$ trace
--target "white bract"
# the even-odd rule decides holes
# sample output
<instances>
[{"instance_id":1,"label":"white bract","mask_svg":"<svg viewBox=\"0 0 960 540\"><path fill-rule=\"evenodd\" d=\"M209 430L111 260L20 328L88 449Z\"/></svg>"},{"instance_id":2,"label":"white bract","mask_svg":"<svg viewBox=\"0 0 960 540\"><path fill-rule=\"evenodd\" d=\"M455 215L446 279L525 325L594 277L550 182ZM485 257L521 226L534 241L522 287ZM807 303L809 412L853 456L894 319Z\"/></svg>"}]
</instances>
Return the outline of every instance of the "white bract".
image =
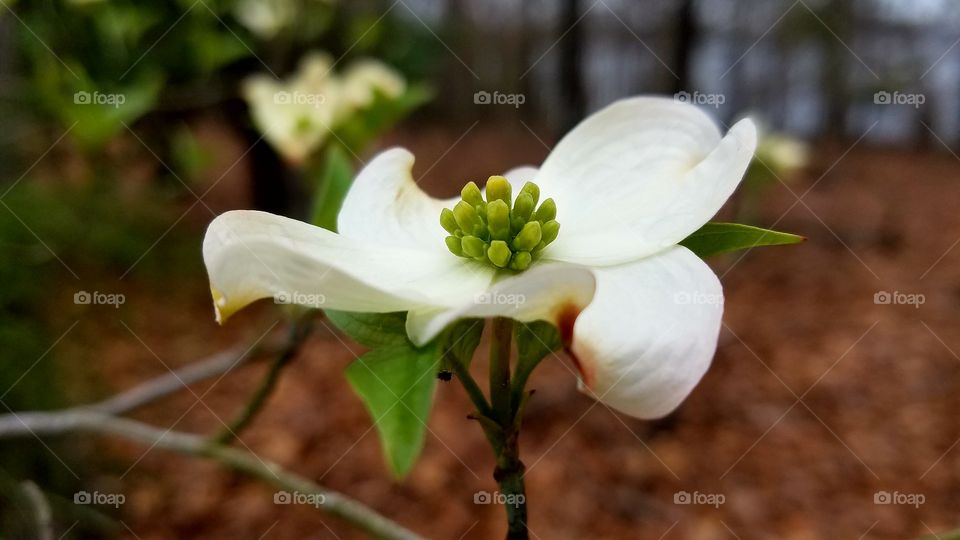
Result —
<instances>
[{"instance_id":1,"label":"white bract","mask_svg":"<svg viewBox=\"0 0 960 540\"><path fill-rule=\"evenodd\" d=\"M240 0L233 6L233 13L239 22L258 37L267 40L273 39L282 32L293 29L299 18L316 14L311 8L334 4L336 0Z\"/></svg>"},{"instance_id":2,"label":"white bract","mask_svg":"<svg viewBox=\"0 0 960 540\"><path fill-rule=\"evenodd\" d=\"M343 72L343 95L345 100L352 105L359 108L365 108L373 102L376 92L380 92L390 98L396 98L403 94L406 89L406 82L400 74L382 62L371 59L361 59L354 62Z\"/></svg>"},{"instance_id":3,"label":"white bract","mask_svg":"<svg viewBox=\"0 0 960 540\"><path fill-rule=\"evenodd\" d=\"M263 39L271 39L295 20L297 6L290 0L240 0L234 7L234 14L238 21L257 36Z\"/></svg>"},{"instance_id":4,"label":"white bract","mask_svg":"<svg viewBox=\"0 0 960 540\"><path fill-rule=\"evenodd\" d=\"M336 127L353 119L357 112L371 105L376 91L394 99L406 91L406 82L402 76L386 64L372 59L359 59L350 64L341 75L335 72L333 59L327 53L315 52L306 55L300 63L298 71L286 80L280 81L269 75L259 74L247 78L243 85L243 95L250 107L253 121L264 137L286 160L294 164L300 164L312 153L320 148Z\"/></svg>"},{"instance_id":5,"label":"white bract","mask_svg":"<svg viewBox=\"0 0 960 540\"><path fill-rule=\"evenodd\" d=\"M323 298L312 307L364 312L408 311L406 330L413 343L425 344L458 318L504 316L520 321L547 320L557 325L579 369L581 389L614 408L639 418L656 418L671 412L689 393L707 369L715 352L723 307L721 282L703 261L678 243L707 222L727 200L742 178L756 146L756 132L751 120L741 120L724 137L710 118L694 106L663 98L639 97L618 101L585 120L559 142L539 169L524 166L504 174L516 191L526 180L538 183L543 197L554 198L562 228L557 238L525 272L512 272L451 254L443 243L447 232L438 224L441 211L459 199L441 200L426 195L410 177L414 157L400 147L380 153L359 173L338 217L339 234L280 216L254 211L232 211L217 217L207 230L203 250L219 321L255 300L280 295Z\"/></svg>"}]
</instances>

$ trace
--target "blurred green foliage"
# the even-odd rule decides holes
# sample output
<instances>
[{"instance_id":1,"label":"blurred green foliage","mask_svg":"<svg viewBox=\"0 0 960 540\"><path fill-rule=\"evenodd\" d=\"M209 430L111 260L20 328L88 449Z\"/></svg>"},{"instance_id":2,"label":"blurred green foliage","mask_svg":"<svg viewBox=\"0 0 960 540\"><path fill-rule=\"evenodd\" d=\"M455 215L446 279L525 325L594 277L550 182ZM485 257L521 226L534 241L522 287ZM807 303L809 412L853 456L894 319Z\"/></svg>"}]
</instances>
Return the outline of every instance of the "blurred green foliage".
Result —
<instances>
[{"instance_id":1,"label":"blurred green foliage","mask_svg":"<svg viewBox=\"0 0 960 540\"><path fill-rule=\"evenodd\" d=\"M221 122L251 148L258 137L240 95L240 81L252 74L286 75L308 50L325 50L338 58L378 57L401 72L410 84L398 100L377 95L367 114L344 128L330 158L317 155L306 174L321 174L328 180L306 179L311 190L318 189L331 201L317 207L323 223L331 227L354 170L352 157L431 96L419 82L434 69L442 46L426 27L381 3L304 0L32 0L6 3L16 17L3 21L11 32L0 39L14 53L0 65L0 108L5 132L0 141L0 378L0 400L12 410L41 410L67 406L85 393L84 360L76 347L52 346L70 325L77 310L71 296L79 290L111 290L120 286L117 277L129 273L135 287L170 287L182 277L201 275L198 226L175 227L184 212L184 186L212 182L205 175L222 144L199 135L197 120ZM0 445L0 535L16 529L7 526L25 517L15 489L22 478L30 478L63 507L77 510L71 499L81 484L59 460L78 472L84 471L83 445L22 440ZM147 167L156 172L144 185L130 186ZM271 170L273 183L282 173L268 164L253 171ZM260 145L245 158L251 161L267 145ZM37 158L45 164L33 171ZM158 158L174 172L157 165Z\"/></svg>"},{"instance_id":2,"label":"blurred green foliage","mask_svg":"<svg viewBox=\"0 0 960 540\"><path fill-rule=\"evenodd\" d=\"M157 197L124 200L101 189L42 186L24 179L0 199L0 250L4 255L0 261L0 392L0 401L11 410L45 410L69 405L70 397L83 393L84 379L70 378L88 358L64 353L63 344L54 345L72 323L67 314L76 313L73 296L78 290L96 290L99 284L110 283L107 288L116 289L116 277L136 264L136 274L176 280L185 272L200 272L194 239L172 230L157 246L153 245L167 229L172 204L159 202ZM85 458L76 446L62 441L40 442L34 439L0 441L0 476L11 479L28 478L49 491L68 499L82 486L71 471L83 472ZM0 530L9 530L13 523L24 518L13 502L17 493L0 488Z\"/></svg>"},{"instance_id":3,"label":"blurred green foliage","mask_svg":"<svg viewBox=\"0 0 960 540\"><path fill-rule=\"evenodd\" d=\"M408 78L419 79L429 74L430 66L434 66L439 44L423 25L375 10L357 10L353 4L316 0L183 0L168 1L106 0L36 0L16 4L13 8L21 24L13 27L26 84L19 96L41 118L56 119L87 152L98 152L128 126L152 112L179 114L191 110L215 108L236 97L238 80L254 72L267 72L277 77L292 68L306 50L326 49L338 57L347 51L352 56L375 56L400 69Z\"/></svg>"}]
</instances>

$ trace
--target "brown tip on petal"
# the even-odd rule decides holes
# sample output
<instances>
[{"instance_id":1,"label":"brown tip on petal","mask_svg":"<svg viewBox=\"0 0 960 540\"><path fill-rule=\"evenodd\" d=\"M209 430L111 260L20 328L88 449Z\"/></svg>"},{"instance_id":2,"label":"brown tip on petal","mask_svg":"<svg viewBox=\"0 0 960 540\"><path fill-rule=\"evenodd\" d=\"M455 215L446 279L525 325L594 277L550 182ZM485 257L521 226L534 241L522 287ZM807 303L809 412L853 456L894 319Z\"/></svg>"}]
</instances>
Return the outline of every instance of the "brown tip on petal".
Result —
<instances>
[{"instance_id":1,"label":"brown tip on petal","mask_svg":"<svg viewBox=\"0 0 960 540\"><path fill-rule=\"evenodd\" d=\"M586 388L592 390L594 382L593 373L586 361L578 356L570 347L566 347L565 350L575 365L580 375L580 383ZM591 392L584 392L589 394Z\"/></svg>"},{"instance_id":2,"label":"brown tip on petal","mask_svg":"<svg viewBox=\"0 0 960 540\"><path fill-rule=\"evenodd\" d=\"M556 324L560 333L562 343L565 350L574 363L580 375L582 383L591 388L593 381L593 376L592 371L583 358L582 360L572 349L575 322L583 309L571 302L567 302L558 306L555 312L555 318ZM584 343L579 343L577 348L583 350Z\"/></svg>"},{"instance_id":3,"label":"brown tip on petal","mask_svg":"<svg viewBox=\"0 0 960 540\"><path fill-rule=\"evenodd\" d=\"M572 343L574 327L575 323L581 312L581 308L571 302L567 302L558 306L555 311L555 319L564 346L567 347Z\"/></svg>"}]
</instances>

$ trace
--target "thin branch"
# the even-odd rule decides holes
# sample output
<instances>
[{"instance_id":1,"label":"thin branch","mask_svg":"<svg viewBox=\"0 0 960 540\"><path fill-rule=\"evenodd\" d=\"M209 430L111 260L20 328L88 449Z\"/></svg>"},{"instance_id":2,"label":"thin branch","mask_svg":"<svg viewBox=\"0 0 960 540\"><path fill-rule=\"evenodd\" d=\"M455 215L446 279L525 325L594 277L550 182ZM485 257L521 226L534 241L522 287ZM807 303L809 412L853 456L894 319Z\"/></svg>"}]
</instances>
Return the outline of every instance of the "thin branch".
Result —
<instances>
[{"instance_id":1,"label":"thin branch","mask_svg":"<svg viewBox=\"0 0 960 540\"><path fill-rule=\"evenodd\" d=\"M43 493L36 484L28 480L20 484L22 492L32 508L35 515L34 528L35 533L38 540L53 540L52 512L48 501Z\"/></svg>"},{"instance_id":2,"label":"thin branch","mask_svg":"<svg viewBox=\"0 0 960 540\"><path fill-rule=\"evenodd\" d=\"M122 418L87 408L76 408L53 412L25 412L0 415L0 438L61 435L77 432L87 432L118 436L126 439L188 455L210 459L287 491L312 496L322 501L318 508L339 517L376 537L401 540L418 539L418 535L348 496L325 488L308 479L283 469L279 464L259 459L249 452L215 443L202 436L160 429L138 421Z\"/></svg>"},{"instance_id":3,"label":"thin branch","mask_svg":"<svg viewBox=\"0 0 960 540\"><path fill-rule=\"evenodd\" d=\"M491 418L495 417L493 411L481 389L471 374L468 367L452 354L447 352L447 365L450 366L456 376L461 383L474 406L481 415Z\"/></svg>"},{"instance_id":4,"label":"thin branch","mask_svg":"<svg viewBox=\"0 0 960 540\"><path fill-rule=\"evenodd\" d=\"M268 343L255 344L249 347L235 347L218 353L185 367L147 381L114 396L86 407L99 412L116 415L123 414L183 389L187 386L228 372L263 354L270 354L281 349L281 344L275 339Z\"/></svg>"},{"instance_id":5,"label":"thin branch","mask_svg":"<svg viewBox=\"0 0 960 540\"><path fill-rule=\"evenodd\" d=\"M283 368L296 356L312 329L311 314L307 315L295 321L291 325L287 342L281 349L268 370L266 376L240 415L220 432L214 439L221 444L227 444L237 437L240 432L250 424L273 391Z\"/></svg>"}]
</instances>

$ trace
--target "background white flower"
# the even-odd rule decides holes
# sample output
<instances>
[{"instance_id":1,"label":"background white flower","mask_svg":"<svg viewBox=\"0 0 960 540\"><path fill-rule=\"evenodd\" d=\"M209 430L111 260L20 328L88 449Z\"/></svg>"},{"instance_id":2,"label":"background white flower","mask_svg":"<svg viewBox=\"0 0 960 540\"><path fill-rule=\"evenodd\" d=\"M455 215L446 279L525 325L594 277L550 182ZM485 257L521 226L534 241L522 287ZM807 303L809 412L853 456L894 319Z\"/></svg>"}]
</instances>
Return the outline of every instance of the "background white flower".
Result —
<instances>
[{"instance_id":1,"label":"background white flower","mask_svg":"<svg viewBox=\"0 0 960 540\"><path fill-rule=\"evenodd\" d=\"M373 101L375 90L389 97L399 97L406 89L406 81L397 71L382 62L371 59L359 59L347 66L342 75L336 72L333 57L321 52L312 52L301 60L298 71L282 82L266 74L253 75L243 82L243 95L250 107L254 123L271 145L289 162L299 164L324 144L333 129L351 120Z\"/></svg>"}]
</instances>

